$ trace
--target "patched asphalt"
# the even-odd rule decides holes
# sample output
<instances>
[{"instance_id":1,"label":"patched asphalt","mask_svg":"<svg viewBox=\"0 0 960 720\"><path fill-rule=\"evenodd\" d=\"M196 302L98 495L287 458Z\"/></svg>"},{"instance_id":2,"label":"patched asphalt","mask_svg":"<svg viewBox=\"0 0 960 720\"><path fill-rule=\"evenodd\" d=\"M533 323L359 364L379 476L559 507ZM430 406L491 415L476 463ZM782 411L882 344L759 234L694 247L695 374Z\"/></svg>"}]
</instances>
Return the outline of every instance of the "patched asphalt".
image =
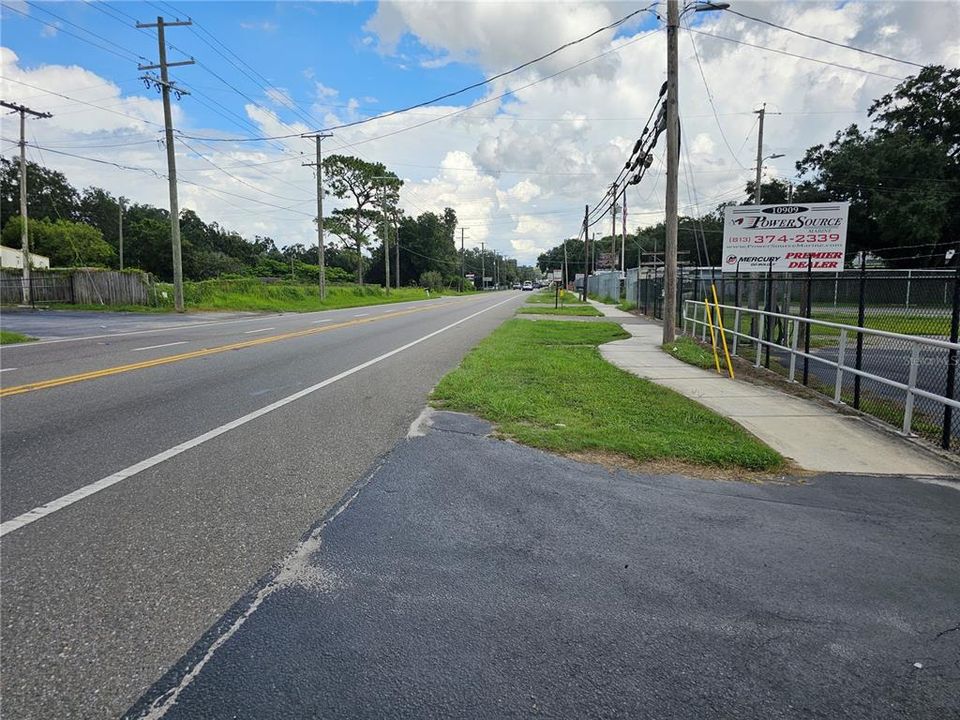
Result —
<instances>
[{"instance_id":1,"label":"patched asphalt","mask_svg":"<svg viewBox=\"0 0 960 720\"><path fill-rule=\"evenodd\" d=\"M612 472L487 437L488 425L467 416L438 412L427 435L402 440L377 469L328 514L278 574L263 578L127 715L164 710L167 718L507 718L512 717L657 718L943 718L960 716L960 493L956 486L900 478L828 475L793 483L750 484Z\"/></svg>"}]
</instances>

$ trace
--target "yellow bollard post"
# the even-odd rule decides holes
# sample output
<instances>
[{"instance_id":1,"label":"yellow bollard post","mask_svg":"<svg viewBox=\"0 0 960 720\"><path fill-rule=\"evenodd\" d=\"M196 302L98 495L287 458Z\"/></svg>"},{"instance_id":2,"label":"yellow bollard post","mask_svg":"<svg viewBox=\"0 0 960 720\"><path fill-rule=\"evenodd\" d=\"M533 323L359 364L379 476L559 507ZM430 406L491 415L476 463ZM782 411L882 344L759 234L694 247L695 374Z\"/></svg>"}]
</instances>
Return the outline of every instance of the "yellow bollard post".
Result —
<instances>
[{"instance_id":1,"label":"yellow bollard post","mask_svg":"<svg viewBox=\"0 0 960 720\"><path fill-rule=\"evenodd\" d=\"M734 379L734 371L732 365L731 357L729 352L724 329L721 310L720 309L715 284L711 284L714 301L716 315L727 367L730 379Z\"/></svg>"},{"instance_id":2,"label":"yellow bollard post","mask_svg":"<svg viewBox=\"0 0 960 720\"><path fill-rule=\"evenodd\" d=\"M709 326L714 359L717 373L721 374L718 354L717 352L715 331L711 314L709 299L705 297L706 322Z\"/></svg>"}]
</instances>

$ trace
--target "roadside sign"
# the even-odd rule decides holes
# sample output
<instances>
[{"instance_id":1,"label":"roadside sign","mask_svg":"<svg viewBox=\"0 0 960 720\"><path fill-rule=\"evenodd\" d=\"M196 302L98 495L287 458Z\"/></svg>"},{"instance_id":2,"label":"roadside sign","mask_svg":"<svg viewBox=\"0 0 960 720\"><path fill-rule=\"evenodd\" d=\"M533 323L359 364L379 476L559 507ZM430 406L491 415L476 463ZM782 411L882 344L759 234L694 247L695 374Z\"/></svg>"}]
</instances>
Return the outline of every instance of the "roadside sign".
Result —
<instances>
[{"instance_id":1,"label":"roadside sign","mask_svg":"<svg viewBox=\"0 0 960 720\"><path fill-rule=\"evenodd\" d=\"M493 281L493 277L491 276L486 276L488 277L484 277L483 280L485 282L489 282Z\"/></svg>"},{"instance_id":2,"label":"roadside sign","mask_svg":"<svg viewBox=\"0 0 960 720\"><path fill-rule=\"evenodd\" d=\"M475 278L475 274L473 273L467 273L466 275L465 273L465 278L470 280L474 280Z\"/></svg>"},{"instance_id":3,"label":"roadside sign","mask_svg":"<svg viewBox=\"0 0 960 720\"><path fill-rule=\"evenodd\" d=\"M764 271L771 267L774 272L806 272L808 268L815 272L836 272L843 269L849 206L848 202L808 203L798 204L729 206L724 209L723 272L734 272L738 265L741 271Z\"/></svg>"}]
</instances>

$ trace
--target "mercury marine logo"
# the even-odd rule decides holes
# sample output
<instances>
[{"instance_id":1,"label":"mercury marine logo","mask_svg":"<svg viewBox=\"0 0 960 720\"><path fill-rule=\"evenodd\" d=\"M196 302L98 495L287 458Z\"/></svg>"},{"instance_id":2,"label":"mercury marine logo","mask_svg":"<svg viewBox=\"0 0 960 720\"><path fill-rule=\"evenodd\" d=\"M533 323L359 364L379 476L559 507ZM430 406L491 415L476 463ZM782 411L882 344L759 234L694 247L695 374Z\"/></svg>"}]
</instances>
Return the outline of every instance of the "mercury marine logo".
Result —
<instances>
[{"instance_id":1,"label":"mercury marine logo","mask_svg":"<svg viewBox=\"0 0 960 720\"><path fill-rule=\"evenodd\" d=\"M808 211L809 208L801 206L784 205L786 206L775 206L766 208L762 210L763 213L780 215L785 214L794 214Z\"/></svg>"},{"instance_id":2,"label":"mercury marine logo","mask_svg":"<svg viewBox=\"0 0 960 720\"><path fill-rule=\"evenodd\" d=\"M727 265L728 264L736 264L736 263L738 259L736 255L729 255L726 260Z\"/></svg>"}]
</instances>

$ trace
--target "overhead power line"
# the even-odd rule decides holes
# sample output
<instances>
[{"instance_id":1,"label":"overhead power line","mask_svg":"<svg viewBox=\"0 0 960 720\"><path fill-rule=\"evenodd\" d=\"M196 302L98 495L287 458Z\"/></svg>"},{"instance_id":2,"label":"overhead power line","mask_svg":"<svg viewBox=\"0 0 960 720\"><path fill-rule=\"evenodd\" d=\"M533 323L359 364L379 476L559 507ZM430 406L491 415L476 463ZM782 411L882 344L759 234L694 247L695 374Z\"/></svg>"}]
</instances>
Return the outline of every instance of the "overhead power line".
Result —
<instances>
[{"instance_id":1,"label":"overhead power line","mask_svg":"<svg viewBox=\"0 0 960 720\"><path fill-rule=\"evenodd\" d=\"M546 54L503 72L473 84L409 106L348 123L322 128L323 132L352 127L391 117L424 107L483 86L512 73L516 72L551 56L569 47L582 42L602 32L619 26L638 14L650 9L647 7L633 12L614 22L576 40L567 43ZM493 98L486 99L459 110L398 130L373 138L368 138L347 147L375 140L419 127L469 110L484 104L498 100L580 66L623 48L635 42L652 36L658 31L654 31L623 44L516 89L507 91ZM284 139L298 136L302 133L292 133L286 135L240 138L232 138L188 137L188 139L200 139L219 142L251 142Z\"/></svg>"},{"instance_id":2,"label":"overhead power line","mask_svg":"<svg viewBox=\"0 0 960 720\"><path fill-rule=\"evenodd\" d=\"M768 20L751 16L726 7L726 11L732 14L743 18L810 39L884 59L920 68L925 68L924 64L919 63L868 50L807 33L781 25Z\"/></svg>"},{"instance_id":3,"label":"overhead power line","mask_svg":"<svg viewBox=\"0 0 960 720\"><path fill-rule=\"evenodd\" d=\"M858 67L846 65L838 63L802 55L783 50L777 49L755 44L721 35L692 28L689 28L689 32L730 42L762 50L835 67L898 81L902 81L906 78L886 74Z\"/></svg>"}]
</instances>

